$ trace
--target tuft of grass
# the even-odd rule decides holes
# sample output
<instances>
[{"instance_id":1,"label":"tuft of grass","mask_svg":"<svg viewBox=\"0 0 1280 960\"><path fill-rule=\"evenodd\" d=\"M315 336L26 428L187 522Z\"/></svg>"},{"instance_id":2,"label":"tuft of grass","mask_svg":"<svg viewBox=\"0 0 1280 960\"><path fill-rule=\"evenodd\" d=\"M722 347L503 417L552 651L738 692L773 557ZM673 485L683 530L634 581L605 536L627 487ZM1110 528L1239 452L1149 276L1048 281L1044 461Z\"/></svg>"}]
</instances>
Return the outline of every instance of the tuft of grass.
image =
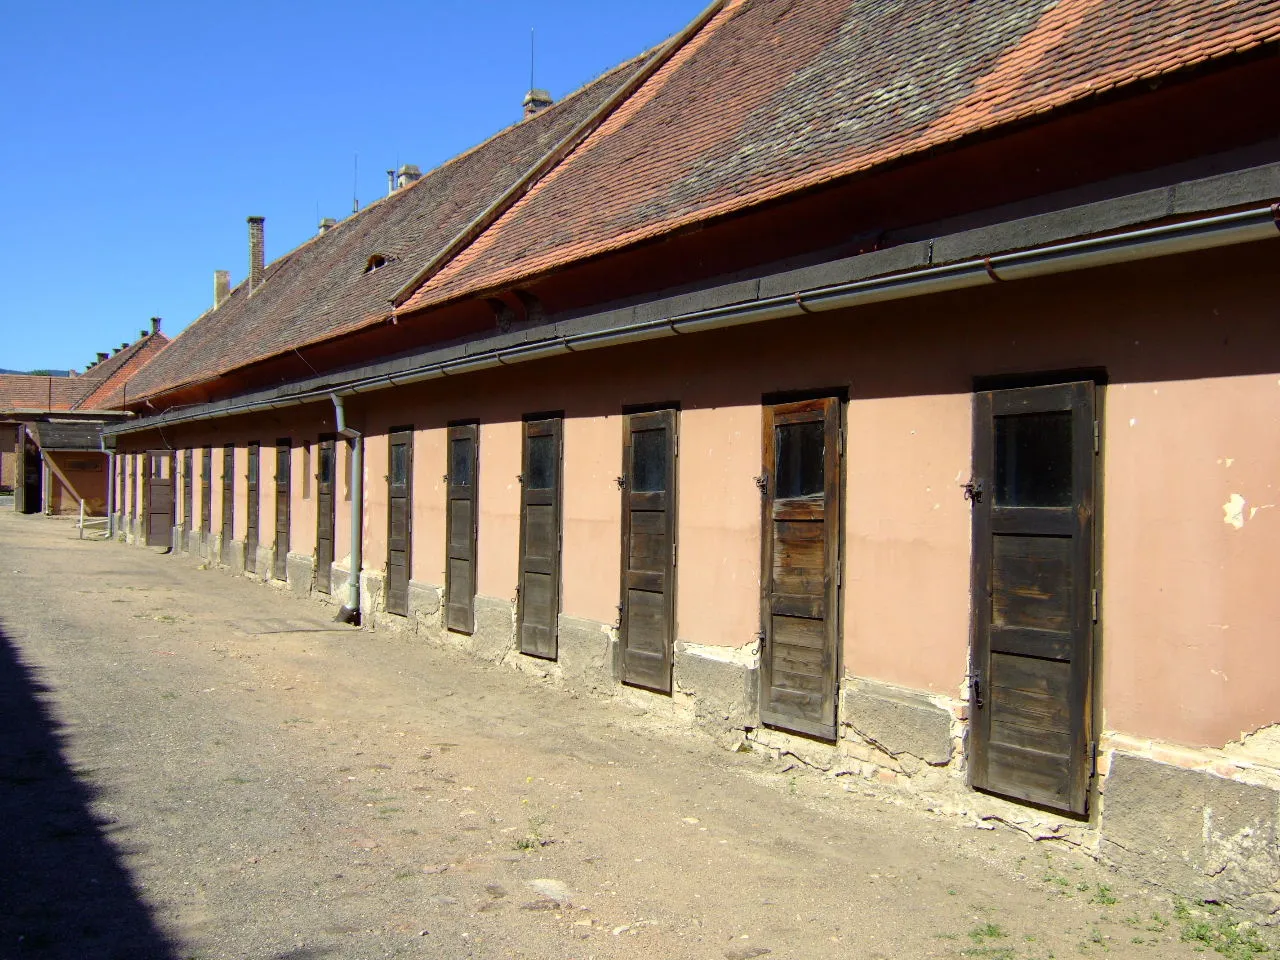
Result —
<instances>
[{"instance_id":1,"label":"tuft of grass","mask_svg":"<svg viewBox=\"0 0 1280 960\"><path fill-rule=\"evenodd\" d=\"M1099 883L1096 886L1094 894L1091 898L1089 902L1106 906L1114 905L1119 901L1108 885Z\"/></svg>"},{"instance_id":2,"label":"tuft of grass","mask_svg":"<svg viewBox=\"0 0 1280 960\"><path fill-rule=\"evenodd\" d=\"M1008 935L999 925L991 922L987 922L972 929L968 935L975 943L982 943L984 940L1004 938Z\"/></svg>"},{"instance_id":3,"label":"tuft of grass","mask_svg":"<svg viewBox=\"0 0 1280 960\"><path fill-rule=\"evenodd\" d=\"M1180 934L1182 941L1207 947L1230 960L1251 960L1272 952L1271 947L1263 941L1251 923L1242 921L1224 906L1213 903L1205 903L1193 909L1186 901L1176 901L1173 915L1180 925Z\"/></svg>"}]
</instances>

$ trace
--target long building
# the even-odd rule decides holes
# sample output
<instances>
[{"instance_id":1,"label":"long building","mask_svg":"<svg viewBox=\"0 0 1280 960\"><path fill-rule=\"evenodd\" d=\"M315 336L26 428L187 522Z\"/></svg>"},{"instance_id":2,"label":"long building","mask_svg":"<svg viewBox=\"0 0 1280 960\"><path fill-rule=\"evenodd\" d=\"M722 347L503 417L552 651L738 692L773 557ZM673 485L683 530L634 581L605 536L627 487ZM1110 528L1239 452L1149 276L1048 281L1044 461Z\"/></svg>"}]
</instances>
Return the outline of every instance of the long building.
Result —
<instances>
[{"instance_id":1,"label":"long building","mask_svg":"<svg viewBox=\"0 0 1280 960\"><path fill-rule=\"evenodd\" d=\"M526 119L420 178L409 170L394 193L268 265L261 218L250 218L250 276L161 352L129 385L134 419L114 427L118 521L134 542L162 542L336 605L345 619L408 630L605 694L621 695L841 773L1090 848L1123 868L1192 894L1280 911L1280 597L1271 585L1280 539L1280 340L1274 284L1280 247L1280 4L1042 0L1000 6L931 0L906 8L861 0L726 0L664 44L553 105L531 95Z\"/></svg>"}]
</instances>

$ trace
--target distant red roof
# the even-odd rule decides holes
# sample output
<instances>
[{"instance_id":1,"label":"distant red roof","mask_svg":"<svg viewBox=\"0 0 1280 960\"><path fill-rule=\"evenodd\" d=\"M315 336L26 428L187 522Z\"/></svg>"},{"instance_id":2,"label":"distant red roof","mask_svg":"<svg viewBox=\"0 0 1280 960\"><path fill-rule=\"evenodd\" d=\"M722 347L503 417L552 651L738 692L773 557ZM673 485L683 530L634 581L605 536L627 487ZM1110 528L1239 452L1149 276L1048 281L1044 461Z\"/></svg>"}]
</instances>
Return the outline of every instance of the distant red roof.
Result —
<instances>
[{"instance_id":1,"label":"distant red roof","mask_svg":"<svg viewBox=\"0 0 1280 960\"><path fill-rule=\"evenodd\" d=\"M158 331L146 335L108 358L88 368L83 375L74 377L51 377L8 374L0 375L0 412L18 410L43 411L90 411L123 409L124 385L170 342L168 337Z\"/></svg>"},{"instance_id":2,"label":"distant red roof","mask_svg":"<svg viewBox=\"0 0 1280 960\"><path fill-rule=\"evenodd\" d=\"M82 377L53 377L12 374L0 374L0 411L25 410L69 410L95 387L99 381Z\"/></svg>"},{"instance_id":3,"label":"distant red roof","mask_svg":"<svg viewBox=\"0 0 1280 960\"><path fill-rule=\"evenodd\" d=\"M731 0L697 37L662 67L573 154L405 304L406 311L524 282L537 275L881 165L1002 125L1074 104L1103 91L1152 79L1280 39L1280 3L1275 0L1030 0L978 3L968 0L924 0L900 5L874 0Z\"/></svg>"}]
</instances>

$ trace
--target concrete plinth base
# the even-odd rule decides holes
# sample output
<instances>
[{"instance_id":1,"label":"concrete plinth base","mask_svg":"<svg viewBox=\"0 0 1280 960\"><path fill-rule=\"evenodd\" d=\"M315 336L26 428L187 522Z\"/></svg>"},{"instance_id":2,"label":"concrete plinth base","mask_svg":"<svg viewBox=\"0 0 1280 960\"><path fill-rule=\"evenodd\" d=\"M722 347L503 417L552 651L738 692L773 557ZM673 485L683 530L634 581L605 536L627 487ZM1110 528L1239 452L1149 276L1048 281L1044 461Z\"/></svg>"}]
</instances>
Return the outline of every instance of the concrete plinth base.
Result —
<instances>
[{"instance_id":1,"label":"concrete plinth base","mask_svg":"<svg viewBox=\"0 0 1280 960\"><path fill-rule=\"evenodd\" d=\"M312 590L314 577L314 560L312 556L289 553L286 558L286 571L287 581L293 593L299 596L309 596Z\"/></svg>"}]
</instances>

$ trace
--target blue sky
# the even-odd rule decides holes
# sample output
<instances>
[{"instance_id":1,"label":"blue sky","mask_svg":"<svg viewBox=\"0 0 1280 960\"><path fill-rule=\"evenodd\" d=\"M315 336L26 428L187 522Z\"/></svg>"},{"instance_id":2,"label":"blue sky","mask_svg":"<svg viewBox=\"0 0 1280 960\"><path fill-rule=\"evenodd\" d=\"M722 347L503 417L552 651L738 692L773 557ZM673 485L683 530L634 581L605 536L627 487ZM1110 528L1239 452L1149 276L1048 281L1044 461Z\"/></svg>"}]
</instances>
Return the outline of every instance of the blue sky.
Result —
<instances>
[{"instance_id":1,"label":"blue sky","mask_svg":"<svg viewBox=\"0 0 1280 960\"><path fill-rule=\"evenodd\" d=\"M353 196L353 156L360 158L356 191L363 206L386 192L386 169L407 162L429 169L520 118L520 103L529 85L530 26L537 28L535 80L557 98L679 30L701 10L707 0L648 0L640 4L577 0L437 2L398 4L243 2L34 3L0 0L0 182L5 200L0 238L0 369L83 368L94 354L133 340L155 315L173 336L211 304L213 270L230 269L235 284L247 273L246 215L265 215L268 261L311 236L319 217L349 215Z\"/></svg>"}]
</instances>

